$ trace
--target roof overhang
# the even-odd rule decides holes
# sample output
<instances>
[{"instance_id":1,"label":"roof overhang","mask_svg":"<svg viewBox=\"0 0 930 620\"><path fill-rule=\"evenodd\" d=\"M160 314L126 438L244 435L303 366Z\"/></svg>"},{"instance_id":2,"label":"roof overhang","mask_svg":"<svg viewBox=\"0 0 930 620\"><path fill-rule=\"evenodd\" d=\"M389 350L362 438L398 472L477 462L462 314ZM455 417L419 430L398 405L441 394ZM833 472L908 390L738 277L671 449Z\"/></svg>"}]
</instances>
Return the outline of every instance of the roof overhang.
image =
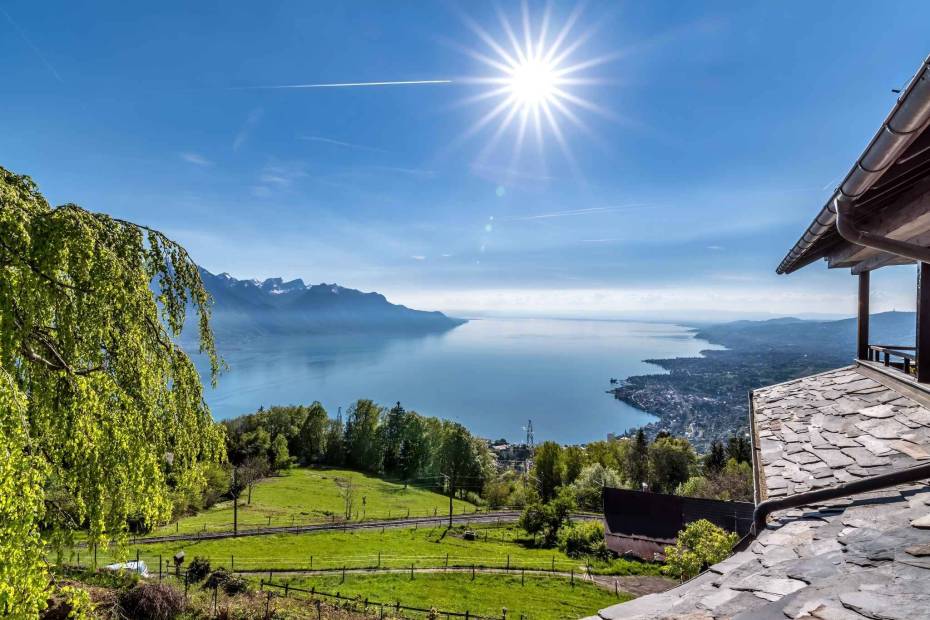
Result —
<instances>
[{"instance_id":1,"label":"roof overhang","mask_svg":"<svg viewBox=\"0 0 930 620\"><path fill-rule=\"evenodd\" d=\"M830 268L848 267L856 274L888 265L909 263L913 260L846 241L836 230L835 201L842 200L852 205L851 217L856 226L886 237L930 247L930 118L930 56L918 69L873 138L830 198L798 241L787 254L776 269L779 274L791 273L821 258L827 259Z\"/></svg>"}]
</instances>

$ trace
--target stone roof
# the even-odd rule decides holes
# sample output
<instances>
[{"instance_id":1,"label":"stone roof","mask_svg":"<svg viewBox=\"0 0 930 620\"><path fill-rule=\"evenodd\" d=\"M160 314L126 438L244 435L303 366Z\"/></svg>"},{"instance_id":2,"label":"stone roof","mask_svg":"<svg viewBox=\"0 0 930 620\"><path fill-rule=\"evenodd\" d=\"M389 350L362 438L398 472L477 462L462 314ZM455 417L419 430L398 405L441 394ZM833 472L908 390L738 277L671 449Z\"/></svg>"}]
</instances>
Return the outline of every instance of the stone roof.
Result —
<instances>
[{"instance_id":1,"label":"stone roof","mask_svg":"<svg viewBox=\"0 0 930 620\"><path fill-rule=\"evenodd\" d=\"M775 513L766 528L749 547L676 588L599 611L599 619L773 619L798 618L827 620L872 618L893 619L930 618L930 488L925 484L912 484ZM753 425L761 498L784 496L916 465L930 457L930 397L868 365L835 370L752 392Z\"/></svg>"}]
</instances>

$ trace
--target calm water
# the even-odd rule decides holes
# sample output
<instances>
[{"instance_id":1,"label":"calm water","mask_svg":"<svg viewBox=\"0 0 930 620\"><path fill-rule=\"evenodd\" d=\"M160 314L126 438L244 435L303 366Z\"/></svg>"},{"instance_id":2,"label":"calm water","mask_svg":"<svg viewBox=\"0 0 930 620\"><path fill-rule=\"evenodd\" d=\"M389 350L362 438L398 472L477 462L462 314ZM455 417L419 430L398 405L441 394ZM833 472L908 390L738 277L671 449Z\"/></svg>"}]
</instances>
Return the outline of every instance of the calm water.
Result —
<instances>
[{"instance_id":1,"label":"calm water","mask_svg":"<svg viewBox=\"0 0 930 620\"><path fill-rule=\"evenodd\" d=\"M522 440L527 419L533 419L536 441L555 439L562 443L578 443L605 438L608 432L618 432L650 421L652 417L605 394L610 379L663 371L642 359L696 355L712 345L694 338L688 329L675 325L631 322L524 319L483 319L471 321L444 334L396 338L350 337L315 337L222 352L230 368L215 389L206 388L206 398L218 420L254 411L261 405L322 402L332 416L340 405L344 410L358 398L369 398L386 405L399 400L408 409L461 422L479 436Z\"/></svg>"}]
</instances>

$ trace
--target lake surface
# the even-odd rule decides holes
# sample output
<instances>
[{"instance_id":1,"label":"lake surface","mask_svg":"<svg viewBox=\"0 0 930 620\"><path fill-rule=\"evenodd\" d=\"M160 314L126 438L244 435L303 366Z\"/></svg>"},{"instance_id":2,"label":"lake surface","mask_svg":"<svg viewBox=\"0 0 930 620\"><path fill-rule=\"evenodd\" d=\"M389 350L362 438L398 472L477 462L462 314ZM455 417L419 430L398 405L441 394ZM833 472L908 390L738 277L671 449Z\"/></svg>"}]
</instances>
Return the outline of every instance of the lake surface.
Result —
<instances>
[{"instance_id":1,"label":"lake surface","mask_svg":"<svg viewBox=\"0 0 930 620\"><path fill-rule=\"evenodd\" d=\"M523 319L477 319L444 333L424 336L386 337L360 336L315 336L256 344L221 351L229 367L215 389L205 388L206 399L217 419L232 417L276 404L308 404L318 399L333 416L359 398L369 398L385 406L400 400L406 409L461 422L478 436L523 441L527 420L532 418L536 442L552 439L564 443L581 443L606 438L608 432L619 432L652 421L653 417L608 395L609 379L664 371L641 360L649 358L696 356L702 349L717 348L695 337L688 328L670 324L612 321Z\"/></svg>"}]
</instances>

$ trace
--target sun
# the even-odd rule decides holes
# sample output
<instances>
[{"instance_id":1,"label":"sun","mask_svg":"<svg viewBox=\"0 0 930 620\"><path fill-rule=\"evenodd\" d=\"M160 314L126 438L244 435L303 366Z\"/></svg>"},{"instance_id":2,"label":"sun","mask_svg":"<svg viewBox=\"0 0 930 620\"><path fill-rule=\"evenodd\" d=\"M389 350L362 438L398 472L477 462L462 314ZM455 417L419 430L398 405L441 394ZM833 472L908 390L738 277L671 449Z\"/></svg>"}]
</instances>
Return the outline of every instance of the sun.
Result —
<instances>
[{"instance_id":1,"label":"sun","mask_svg":"<svg viewBox=\"0 0 930 620\"><path fill-rule=\"evenodd\" d=\"M575 165L563 124L567 124L593 135L579 114L581 110L593 112L609 117L609 113L576 92L578 86L600 83L599 79L586 74L590 69L612 59L614 54L595 57L582 55L584 45L590 38L592 31L577 32L581 14L580 7L571 12L558 29L554 27L550 7L537 16L531 15L525 1L522 6L519 31L512 26L509 18L499 10L500 35L495 37L473 20L464 17L466 24L482 41L484 49L465 48L465 52L490 70L490 75L471 78L463 81L485 86L481 93L466 99L465 103L490 103L490 108L461 137L467 139L486 129L494 128L490 138L479 155L479 160L498 147L506 135L512 137L512 157L518 157L528 136L533 135L541 151L545 136L552 135L571 165Z\"/></svg>"},{"instance_id":2,"label":"sun","mask_svg":"<svg viewBox=\"0 0 930 620\"><path fill-rule=\"evenodd\" d=\"M554 67L543 60L533 59L522 63L512 69L509 78L509 84L511 95L518 105L529 108L551 103L554 98L558 83L558 78Z\"/></svg>"}]
</instances>

